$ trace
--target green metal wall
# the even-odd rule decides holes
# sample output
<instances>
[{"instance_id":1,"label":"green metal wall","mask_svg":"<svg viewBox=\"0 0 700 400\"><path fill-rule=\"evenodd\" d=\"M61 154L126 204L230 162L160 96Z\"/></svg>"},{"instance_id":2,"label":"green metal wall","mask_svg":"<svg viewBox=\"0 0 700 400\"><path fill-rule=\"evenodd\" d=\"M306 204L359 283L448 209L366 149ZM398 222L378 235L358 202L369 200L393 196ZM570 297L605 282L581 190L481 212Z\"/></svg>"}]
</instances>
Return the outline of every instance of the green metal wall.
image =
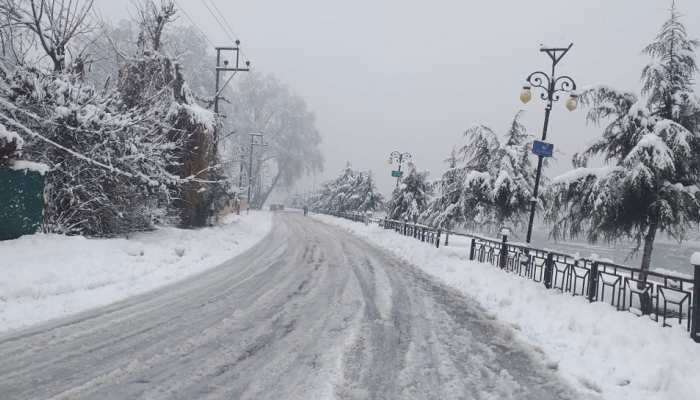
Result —
<instances>
[{"instance_id":1,"label":"green metal wall","mask_svg":"<svg viewBox=\"0 0 700 400\"><path fill-rule=\"evenodd\" d=\"M0 167L0 240L14 239L26 234L31 234L37 231L43 221L44 201L43 195L44 181L44 176L38 172L23 170L14 170L4 167Z\"/></svg>"}]
</instances>

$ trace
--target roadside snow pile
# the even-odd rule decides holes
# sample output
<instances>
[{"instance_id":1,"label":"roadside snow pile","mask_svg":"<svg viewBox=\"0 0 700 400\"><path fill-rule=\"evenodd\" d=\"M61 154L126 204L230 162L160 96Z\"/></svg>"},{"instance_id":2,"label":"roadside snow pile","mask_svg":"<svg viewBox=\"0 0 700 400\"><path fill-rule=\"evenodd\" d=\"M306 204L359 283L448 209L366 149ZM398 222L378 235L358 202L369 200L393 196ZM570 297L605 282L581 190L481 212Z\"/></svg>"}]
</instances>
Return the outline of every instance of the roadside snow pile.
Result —
<instances>
[{"instance_id":1,"label":"roadside snow pile","mask_svg":"<svg viewBox=\"0 0 700 400\"><path fill-rule=\"evenodd\" d=\"M271 230L271 214L264 212L252 212L245 216L229 216L221 226L196 230L164 228L151 232L137 234L128 239L87 239L83 237L40 234L25 236L15 240L0 242L2 265L0 272L0 332L16 329L117 301L176 281L216 266L252 247Z\"/></svg>"},{"instance_id":2,"label":"roadside snow pile","mask_svg":"<svg viewBox=\"0 0 700 400\"><path fill-rule=\"evenodd\" d=\"M326 216L315 216L318 220L341 227L385 249L478 301L499 319L511 324L521 338L544 352L551 361L548 365L559 370L561 374L583 393L593 398L616 400L668 400L697 400L700 396L700 370L697 366L700 355L700 346L692 341L686 331L680 327L664 328L645 317L637 317L630 313L616 311L606 303L590 303L581 296L576 297L553 290L546 290L541 284L506 273L490 265L467 260L468 247L443 247L439 249L374 225L366 225Z\"/></svg>"}]
</instances>

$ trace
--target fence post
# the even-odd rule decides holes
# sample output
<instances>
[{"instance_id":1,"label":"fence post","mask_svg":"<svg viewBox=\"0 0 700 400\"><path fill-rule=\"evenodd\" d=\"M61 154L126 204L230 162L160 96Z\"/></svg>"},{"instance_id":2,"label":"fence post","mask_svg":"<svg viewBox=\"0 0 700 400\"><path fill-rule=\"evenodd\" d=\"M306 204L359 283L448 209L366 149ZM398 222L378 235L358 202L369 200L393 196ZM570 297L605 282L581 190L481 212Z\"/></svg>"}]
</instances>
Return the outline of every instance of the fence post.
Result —
<instances>
[{"instance_id":1,"label":"fence post","mask_svg":"<svg viewBox=\"0 0 700 400\"><path fill-rule=\"evenodd\" d=\"M693 311L692 320L691 337L695 342L700 343L700 262L696 258L695 262L698 262L698 264L694 265L694 276L693 299ZM695 260L695 255L699 253L695 253L693 257Z\"/></svg>"},{"instance_id":2,"label":"fence post","mask_svg":"<svg viewBox=\"0 0 700 400\"><path fill-rule=\"evenodd\" d=\"M440 246L440 241L441 231L439 228L437 231L437 236L435 240L436 248L439 248Z\"/></svg>"},{"instance_id":3,"label":"fence post","mask_svg":"<svg viewBox=\"0 0 700 400\"><path fill-rule=\"evenodd\" d=\"M506 267L508 252L507 237L508 236L504 234L502 238L500 253L499 266L501 269L505 269Z\"/></svg>"},{"instance_id":4,"label":"fence post","mask_svg":"<svg viewBox=\"0 0 700 400\"><path fill-rule=\"evenodd\" d=\"M474 260L475 258L476 240L477 239L473 238L471 240L469 258L470 260Z\"/></svg>"},{"instance_id":5,"label":"fence post","mask_svg":"<svg viewBox=\"0 0 700 400\"><path fill-rule=\"evenodd\" d=\"M599 265L598 261L593 261L591 268L589 272L588 293L588 298L590 302L594 302L597 298L597 294L599 275Z\"/></svg>"},{"instance_id":6,"label":"fence post","mask_svg":"<svg viewBox=\"0 0 700 400\"><path fill-rule=\"evenodd\" d=\"M553 254L549 252L545 261L544 277L543 281L546 288L549 289L552 287L552 281L554 266Z\"/></svg>"}]
</instances>

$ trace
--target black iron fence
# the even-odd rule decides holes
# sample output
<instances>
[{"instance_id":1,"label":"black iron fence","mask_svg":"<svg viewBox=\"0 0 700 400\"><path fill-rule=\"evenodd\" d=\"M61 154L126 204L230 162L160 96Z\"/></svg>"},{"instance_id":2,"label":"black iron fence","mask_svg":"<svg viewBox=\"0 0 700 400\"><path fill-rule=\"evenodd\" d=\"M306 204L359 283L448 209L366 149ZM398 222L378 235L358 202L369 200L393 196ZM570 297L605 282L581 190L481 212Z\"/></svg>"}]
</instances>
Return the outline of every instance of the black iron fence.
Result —
<instances>
[{"instance_id":1,"label":"black iron fence","mask_svg":"<svg viewBox=\"0 0 700 400\"><path fill-rule=\"evenodd\" d=\"M457 233L411 222L386 219L374 219L360 213L327 213L327 214L367 224L374 223L403 235L412 237L437 247L449 245L450 237L463 237L469 240L469 259L490 264L509 272L542 284L549 289L556 290L576 296L583 296L591 302L605 302L619 310L647 316L664 327L674 324L681 325L690 332L690 337L700 344L700 265L696 265L693 278L649 271L601 260L579 257L550 250L537 249L521 244L509 243L505 234L501 240L471 234Z\"/></svg>"}]
</instances>

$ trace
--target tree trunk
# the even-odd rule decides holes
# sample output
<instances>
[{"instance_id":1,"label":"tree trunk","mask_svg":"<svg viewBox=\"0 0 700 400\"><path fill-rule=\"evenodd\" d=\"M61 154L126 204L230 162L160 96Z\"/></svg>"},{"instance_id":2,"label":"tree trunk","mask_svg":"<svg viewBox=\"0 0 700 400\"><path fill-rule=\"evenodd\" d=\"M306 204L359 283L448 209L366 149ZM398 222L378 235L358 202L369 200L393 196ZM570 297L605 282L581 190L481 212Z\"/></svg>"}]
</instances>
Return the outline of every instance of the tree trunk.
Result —
<instances>
[{"instance_id":1,"label":"tree trunk","mask_svg":"<svg viewBox=\"0 0 700 400\"><path fill-rule=\"evenodd\" d=\"M657 230L657 224L654 220L650 225L647 233L644 239L644 246L641 267L641 271L639 275L638 289L643 290L647 281L648 273L650 269L651 258L655 237ZM645 294L640 297L641 309L642 313L646 315L651 313L652 309L652 300L650 294Z\"/></svg>"},{"instance_id":2,"label":"tree trunk","mask_svg":"<svg viewBox=\"0 0 700 400\"><path fill-rule=\"evenodd\" d=\"M258 198L256 198L256 205L260 208L262 208L270 194L271 194L279 180L281 176L281 172L278 172L275 177L271 183L270 187L265 192L265 193Z\"/></svg>"}]
</instances>

